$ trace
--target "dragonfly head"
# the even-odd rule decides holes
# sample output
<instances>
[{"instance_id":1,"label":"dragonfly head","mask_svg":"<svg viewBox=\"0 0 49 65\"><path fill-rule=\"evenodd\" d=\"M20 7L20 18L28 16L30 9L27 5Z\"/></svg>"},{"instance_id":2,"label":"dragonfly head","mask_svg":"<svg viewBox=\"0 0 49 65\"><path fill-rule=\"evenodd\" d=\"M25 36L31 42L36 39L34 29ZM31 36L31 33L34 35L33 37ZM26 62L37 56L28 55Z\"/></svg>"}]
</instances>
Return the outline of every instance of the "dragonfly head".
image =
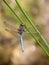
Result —
<instances>
[{"instance_id":1,"label":"dragonfly head","mask_svg":"<svg viewBox=\"0 0 49 65\"><path fill-rule=\"evenodd\" d=\"M25 25L21 24L19 25L23 27Z\"/></svg>"}]
</instances>

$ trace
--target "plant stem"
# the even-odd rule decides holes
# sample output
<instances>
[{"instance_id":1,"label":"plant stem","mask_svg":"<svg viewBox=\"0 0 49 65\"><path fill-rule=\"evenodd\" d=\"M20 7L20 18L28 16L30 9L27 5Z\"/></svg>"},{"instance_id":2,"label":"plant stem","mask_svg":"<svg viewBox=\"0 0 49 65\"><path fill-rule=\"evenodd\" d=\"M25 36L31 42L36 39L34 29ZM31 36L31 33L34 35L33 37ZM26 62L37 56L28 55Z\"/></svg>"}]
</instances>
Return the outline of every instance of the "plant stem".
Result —
<instances>
[{"instance_id":1,"label":"plant stem","mask_svg":"<svg viewBox=\"0 0 49 65\"><path fill-rule=\"evenodd\" d=\"M18 6L25 17L34 29L38 34L42 40L46 45L48 48L49 50L49 45L45 39L39 31L31 20L30 18L25 11L21 6L18 1L19 0L15 0L15 1Z\"/></svg>"}]
</instances>

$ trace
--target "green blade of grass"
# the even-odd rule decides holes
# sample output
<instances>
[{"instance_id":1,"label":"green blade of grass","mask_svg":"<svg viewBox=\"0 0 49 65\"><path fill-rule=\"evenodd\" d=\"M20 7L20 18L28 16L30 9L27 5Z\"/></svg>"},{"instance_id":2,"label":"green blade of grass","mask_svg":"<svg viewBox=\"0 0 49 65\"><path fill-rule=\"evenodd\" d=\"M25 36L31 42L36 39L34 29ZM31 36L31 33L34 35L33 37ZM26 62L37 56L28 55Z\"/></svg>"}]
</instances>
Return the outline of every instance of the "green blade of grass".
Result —
<instances>
[{"instance_id":1,"label":"green blade of grass","mask_svg":"<svg viewBox=\"0 0 49 65\"><path fill-rule=\"evenodd\" d=\"M23 25L24 23L24 26L29 33L35 40L40 46L46 54L48 57L49 55L49 54L45 48L44 47L34 35L25 24L24 22L20 17L20 16L15 13L15 12L9 5L5 0L2 1L6 4L6 5L11 11L18 19Z\"/></svg>"},{"instance_id":2,"label":"green blade of grass","mask_svg":"<svg viewBox=\"0 0 49 65\"><path fill-rule=\"evenodd\" d=\"M49 50L49 45L45 39L39 31L31 20L27 13L25 11L21 6L18 1L19 0L15 0L15 1L18 6L25 17L34 29L38 34L42 40L46 45L48 48Z\"/></svg>"}]
</instances>

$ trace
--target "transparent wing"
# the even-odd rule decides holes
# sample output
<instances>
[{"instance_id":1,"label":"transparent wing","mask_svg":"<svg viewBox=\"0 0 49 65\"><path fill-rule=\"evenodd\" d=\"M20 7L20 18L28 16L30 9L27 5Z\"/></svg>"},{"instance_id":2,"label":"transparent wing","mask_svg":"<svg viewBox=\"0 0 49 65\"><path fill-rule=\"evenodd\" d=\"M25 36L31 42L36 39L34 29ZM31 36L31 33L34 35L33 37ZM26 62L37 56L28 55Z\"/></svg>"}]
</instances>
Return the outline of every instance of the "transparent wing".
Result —
<instances>
[{"instance_id":1,"label":"transparent wing","mask_svg":"<svg viewBox=\"0 0 49 65\"><path fill-rule=\"evenodd\" d=\"M4 21L5 30L11 33L16 36L18 33L18 28L15 28L17 27L12 24L12 23ZM25 30L24 36L26 33L26 35L30 33L26 31ZM35 32L33 32L33 34L38 34Z\"/></svg>"},{"instance_id":2,"label":"transparent wing","mask_svg":"<svg viewBox=\"0 0 49 65\"><path fill-rule=\"evenodd\" d=\"M9 32L15 36L19 35L18 34L17 28L11 23L5 21L4 23L5 29L5 30Z\"/></svg>"}]
</instances>

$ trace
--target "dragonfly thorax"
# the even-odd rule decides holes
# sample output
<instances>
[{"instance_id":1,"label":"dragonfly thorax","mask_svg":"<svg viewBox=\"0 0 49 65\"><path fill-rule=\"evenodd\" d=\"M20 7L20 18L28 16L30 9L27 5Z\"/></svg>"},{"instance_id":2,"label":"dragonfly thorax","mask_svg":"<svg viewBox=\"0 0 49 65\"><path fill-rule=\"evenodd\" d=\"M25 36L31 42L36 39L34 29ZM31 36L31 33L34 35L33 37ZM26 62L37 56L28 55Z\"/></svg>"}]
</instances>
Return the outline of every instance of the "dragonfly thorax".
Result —
<instances>
[{"instance_id":1,"label":"dragonfly thorax","mask_svg":"<svg viewBox=\"0 0 49 65\"><path fill-rule=\"evenodd\" d=\"M23 34L21 33L25 32L24 27L24 25L22 24L20 24L18 31L19 34Z\"/></svg>"}]
</instances>

